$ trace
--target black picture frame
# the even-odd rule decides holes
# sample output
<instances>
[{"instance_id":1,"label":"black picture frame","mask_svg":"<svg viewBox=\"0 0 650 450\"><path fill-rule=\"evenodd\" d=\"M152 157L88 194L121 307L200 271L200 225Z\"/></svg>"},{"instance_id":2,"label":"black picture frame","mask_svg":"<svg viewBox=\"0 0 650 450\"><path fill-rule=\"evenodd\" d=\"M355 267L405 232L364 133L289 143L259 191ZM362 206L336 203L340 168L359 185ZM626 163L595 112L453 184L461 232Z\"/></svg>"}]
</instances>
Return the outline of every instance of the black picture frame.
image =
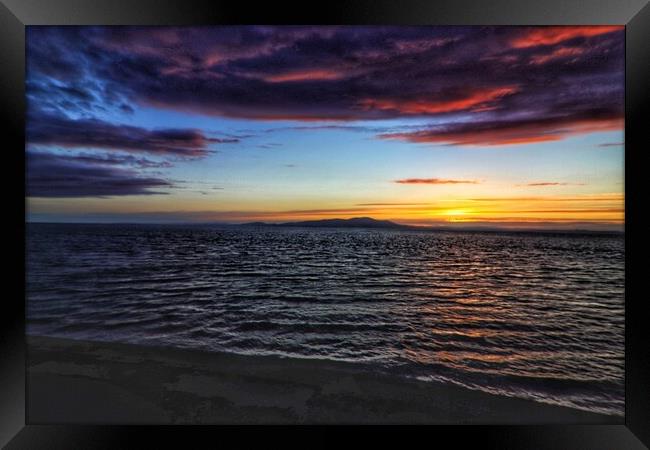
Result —
<instances>
[{"instance_id":1,"label":"black picture frame","mask_svg":"<svg viewBox=\"0 0 650 450\"><path fill-rule=\"evenodd\" d=\"M188 25L245 24L534 25L626 25L625 202L626 289L625 300L625 382L626 408L624 425L503 426L436 426L418 427L418 436L427 435L436 442L453 442L455 447L470 445L492 448L540 449L640 449L650 447L650 337L643 312L647 297L643 292L644 256L648 247L643 222L645 154L645 122L650 104L650 8L646 0L518 0L443 0L359 0L343 2L302 3L205 0L0 0L0 113L7 130L2 139L5 162L4 186L5 246L10 248L5 257L8 293L2 301L0 352L0 443L8 448L141 448L137 440L146 439L146 448L187 445L186 440L199 438L212 447L223 441L224 433L238 435L238 446L246 446L251 440L277 428L257 428L252 433L237 427L202 426L198 427L47 426L27 424L25 405L25 343L24 246L25 242L24 135L25 101L24 97L25 25ZM365 435L377 440L393 440L403 445L403 439L392 434L393 427L375 428ZM299 430L318 434L320 439L330 437L331 427L306 427Z\"/></svg>"}]
</instances>

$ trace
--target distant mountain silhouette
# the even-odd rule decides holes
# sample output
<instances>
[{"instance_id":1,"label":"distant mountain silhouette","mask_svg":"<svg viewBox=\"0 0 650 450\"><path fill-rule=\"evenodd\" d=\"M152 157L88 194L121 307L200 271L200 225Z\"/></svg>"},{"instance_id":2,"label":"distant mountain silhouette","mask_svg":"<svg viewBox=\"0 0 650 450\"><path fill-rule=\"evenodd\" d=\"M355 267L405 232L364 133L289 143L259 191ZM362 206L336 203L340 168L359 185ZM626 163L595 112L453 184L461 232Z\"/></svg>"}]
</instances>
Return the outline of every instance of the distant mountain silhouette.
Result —
<instances>
[{"instance_id":1,"label":"distant mountain silhouette","mask_svg":"<svg viewBox=\"0 0 650 450\"><path fill-rule=\"evenodd\" d=\"M407 229L414 228L409 226L400 224L386 220L378 220L368 217L357 217L359 218L341 219L328 219L282 223L278 224L270 224L263 222L254 222L241 224L245 226L272 226L295 227L316 227L339 228L370 228L393 229Z\"/></svg>"},{"instance_id":2,"label":"distant mountain silhouette","mask_svg":"<svg viewBox=\"0 0 650 450\"><path fill-rule=\"evenodd\" d=\"M368 217L358 217L347 219L327 219L293 222L278 223L254 222L244 223L239 226L256 227L290 227L333 228L355 228L378 229L411 230L425 231L478 232L515 233L556 234L584 234L588 235L603 234L624 234L620 231L608 230L564 229L543 229L507 228L495 226L471 224L464 226L446 226L442 225L434 226L414 226L401 224L387 220L379 220Z\"/></svg>"}]
</instances>

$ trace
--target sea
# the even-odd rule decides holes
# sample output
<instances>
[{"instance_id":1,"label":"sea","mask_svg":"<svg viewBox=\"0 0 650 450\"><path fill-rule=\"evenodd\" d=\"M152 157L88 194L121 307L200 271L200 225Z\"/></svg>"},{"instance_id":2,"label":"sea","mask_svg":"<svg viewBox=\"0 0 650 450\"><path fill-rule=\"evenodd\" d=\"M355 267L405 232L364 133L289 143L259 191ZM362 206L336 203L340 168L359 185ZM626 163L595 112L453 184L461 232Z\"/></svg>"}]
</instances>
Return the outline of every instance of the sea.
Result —
<instances>
[{"instance_id":1,"label":"sea","mask_svg":"<svg viewBox=\"0 0 650 450\"><path fill-rule=\"evenodd\" d=\"M402 377L453 384L476 390L618 416L624 415L624 235L605 234L453 231L203 225L45 224L31 223L26 224L26 286L27 334L259 355L350 361Z\"/></svg>"}]
</instances>

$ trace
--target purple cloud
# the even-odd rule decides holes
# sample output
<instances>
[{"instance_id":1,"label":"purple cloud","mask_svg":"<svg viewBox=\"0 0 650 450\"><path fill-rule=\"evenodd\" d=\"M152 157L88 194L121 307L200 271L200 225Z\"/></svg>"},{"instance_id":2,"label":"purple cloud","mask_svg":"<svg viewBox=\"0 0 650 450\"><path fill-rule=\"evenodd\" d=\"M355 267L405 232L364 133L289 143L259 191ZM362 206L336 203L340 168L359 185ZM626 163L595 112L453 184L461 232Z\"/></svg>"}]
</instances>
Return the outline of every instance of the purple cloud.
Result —
<instances>
[{"instance_id":1,"label":"purple cloud","mask_svg":"<svg viewBox=\"0 0 650 450\"><path fill-rule=\"evenodd\" d=\"M452 179L430 178L409 178L396 180L394 182L398 184L422 184L435 185L458 184L478 184L479 182L475 180L460 180Z\"/></svg>"},{"instance_id":2,"label":"purple cloud","mask_svg":"<svg viewBox=\"0 0 650 450\"><path fill-rule=\"evenodd\" d=\"M531 183L522 184L518 184L517 186L540 187L566 186L583 186L584 184L585 183L580 183L558 182L529 182Z\"/></svg>"},{"instance_id":3,"label":"purple cloud","mask_svg":"<svg viewBox=\"0 0 650 450\"><path fill-rule=\"evenodd\" d=\"M170 168L174 165L168 161L155 161L150 159L127 154L107 154L99 155L94 152L88 152L86 153L79 153L74 156L75 160L84 163L100 165L112 165L129 166L142 169L161 168Z\"/></svg>"},{"instance_id":4,"label":"purple cloud","mask_svg":"<svg viewBox=\"0 0 650 450\"><path fill-rule=\"evenodd\" d=\"M595 109L580 111L565 111L563 115L555 117L546 117L519 119L512 119L508 118L484 121L450 123L421 130L380 134L379 138L403 140L418 143L436 143L452 145L477 146L511 145L560 140L571 135L590 132L619 130L623 128L623 117L622 104L620 109Z\"/></svg>"},{"instance_id":5,"label":"purple cloud","mask_svg":"<svg viewBox=\"0 0 650 450\"><path fill-rule=\"evenodd\" d=\"M98 197L161 194L165 192L151 190L172 187L171 183L163 179L143 176L133 170L115 166L114 162L110 161L100 164L85 157L72 156L30 151L27 155L27 197L63 198L70 197Z\"/></svg>"},{"instance_id":6,"label":"purple cloud","mask_svg":"<svg viewBox=\"0 0 650 450\"><path fill-rule=\"evenodd\" d=\"M89 148L110 149L185 157L198 157L205 156L209 151L209 145L220 143L236 143L238 139L221 139L207 137L202 131L187 129L155 129L151 130L133 126L113 124L94 119L84 119L72 120L67 118L50 115L41 115L35 118L29 118L27 126L27 139L29 143L47 146L56 146L72 148Z\"/></svg>"},{"instance_id":7,"label":"purple cloud","mask_svg":"<svg viewBox=\"0 0 650 450\"><path fill-rule=\"evenodd\" d=\"M99 111L119 111L141 105L205 114L257 120L346 121L418 117L450 120L462 113L463 124L449 124L449 143L466 146L466 139L453 134L460 128L470 130L473 122L486 140L475 139L475 145L515 142L538 142L546 138L561 139L573 133L586 133L599 129L601 118L589 118L589 110L611 111L613 123L620 128L623 115L624 61L624 32L622 27L314 27L235 26L231 27L28 27L27 40L28 97L30 109L59 114L72 109L92 117ZM510 139L481 131L483 127L498 129L503 136L527 129L522 138ZM391 137L419 142L426 138L422 133ZM192 154L198 150L195 143L188 147L173 145ZM184 135L181 141L204 142L196 136ZM132 130L136 142L148 139ZM564 132L560 120L566 120L570 131Z\"/></svg>"}]
</instances>

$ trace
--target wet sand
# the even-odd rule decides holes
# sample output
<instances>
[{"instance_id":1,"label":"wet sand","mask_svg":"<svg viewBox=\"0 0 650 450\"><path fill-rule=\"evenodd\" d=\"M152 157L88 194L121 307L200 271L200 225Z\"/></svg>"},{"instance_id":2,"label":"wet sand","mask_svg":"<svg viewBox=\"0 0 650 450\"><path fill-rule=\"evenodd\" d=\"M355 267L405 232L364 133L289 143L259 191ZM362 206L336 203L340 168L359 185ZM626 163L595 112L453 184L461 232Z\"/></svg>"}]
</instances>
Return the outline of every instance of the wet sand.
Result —
<instances>
[{"instance_id":1,"label":"wet sand","mask_svg":"<svg viewBox=\"0 0 650 450\"><path fill-rule=\"evenodd\" d=\"M371 371L368 366L343 362L263 356L247 356L148 346L81 341L46 337L28 336L27 406L29 423L142 424L202 423L209 424L395 424L411 423L430 424L587 424L622 424L623 417L602 415L525 400L495 396L450 385L405 379Z\"/></svg>"}]
</instances>

